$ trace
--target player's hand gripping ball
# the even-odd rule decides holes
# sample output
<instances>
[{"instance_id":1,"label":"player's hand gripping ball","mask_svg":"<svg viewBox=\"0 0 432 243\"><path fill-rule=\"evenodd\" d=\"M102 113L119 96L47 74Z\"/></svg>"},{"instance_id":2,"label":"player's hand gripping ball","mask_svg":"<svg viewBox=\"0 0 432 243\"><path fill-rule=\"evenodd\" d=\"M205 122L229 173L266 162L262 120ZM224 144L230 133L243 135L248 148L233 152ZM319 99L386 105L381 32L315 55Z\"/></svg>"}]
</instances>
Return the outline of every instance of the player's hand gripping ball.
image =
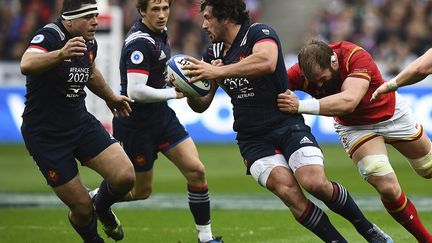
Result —
<instances>
[{"instance_id":1,"label":"player's hand gripping ball","mask_svg":"<svg viewBox=\"0 0 432 243\"><path fill-rule=\"evenodd\" d=\"M190 64L191 63L184 59L188 55L180 54L172 57L168 60L167 65L167 78L176 88L187 96L197 97L204 96L209 93L211 86L211 82L206 80L198 81L191 83L189 82L190 78L184 74L186 70L182 70L182 66Z\"/></svg>"}]
</instances>

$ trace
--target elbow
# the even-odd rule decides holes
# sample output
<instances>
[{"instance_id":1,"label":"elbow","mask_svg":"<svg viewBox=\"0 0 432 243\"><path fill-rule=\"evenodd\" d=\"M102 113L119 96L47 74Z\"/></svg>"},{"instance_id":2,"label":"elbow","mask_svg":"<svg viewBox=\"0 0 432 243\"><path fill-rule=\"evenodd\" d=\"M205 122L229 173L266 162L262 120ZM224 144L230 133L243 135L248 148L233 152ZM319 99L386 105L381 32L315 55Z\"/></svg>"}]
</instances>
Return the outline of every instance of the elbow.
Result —
<instances>
[{"instance_id":1,"label":"elbow","mask_svg":"<svg viewBox=\"0 0 432 243\"><path fill-rule=\"evenodd\" d=\"M127 91L127 96L132 99L135 100L136 100L140 101L141 99L140 95L139 97L139 91L138 93L137 89L132 89L128 88Z\"/></svg>"},{"instance_id":2,"label":"elbow","mask_svg":"<svg viewBox=\"0 0 432 243\"><path fill-rule=\"evenodd\" d=\"M196 98L188 97L187 100L187 102L189 106L194 112L198 113L202 113L206 111L210 104L208 104L205 102L203 102Z\"/></svg>"},{"instance_id":3,"label":"elbow","mask_svg":"<svg viewBox=\"0 0 432 243\"><path fill-rule=\"evenodd\" d=\"M21 62L20 65L20 70L23 75L29 75L31 73L31 69L30 65L27 64L23 62Z\"/></svg>"},{"instance_id":4,"label":"elbow","mask_svg":"<svg viewBox=\"0 0 432 243\"><path fill-rule=\"evenodd\" d=\"M193 106L190 107L194 112L199 113L204 113L202 112L206 111L206 109L202 107L191 107Z\"/></svg>"},{"instance_id":5,"label":"elbow","mask_svg":"<svg viewBox=\"0 0 432 243\"><path fill-rule=\"evenodd\" d=\"M354 102L350 102L348 101L341 111L342 114L340 115L345 115L350 114L354 112L357 106Z\"/></svg>"},{"instance_id":6,"label":"elbow","mask_svg":"<svg viewBox=\"0 0 432 243\"><path fill-rule=\"evenodd\" d=\"M266 73L267 74L275 72L277 64L275 64L277 63L269 60L265 63L267 64L264 64L262 69L262 73Z\"/></svg>"}]
</instances>

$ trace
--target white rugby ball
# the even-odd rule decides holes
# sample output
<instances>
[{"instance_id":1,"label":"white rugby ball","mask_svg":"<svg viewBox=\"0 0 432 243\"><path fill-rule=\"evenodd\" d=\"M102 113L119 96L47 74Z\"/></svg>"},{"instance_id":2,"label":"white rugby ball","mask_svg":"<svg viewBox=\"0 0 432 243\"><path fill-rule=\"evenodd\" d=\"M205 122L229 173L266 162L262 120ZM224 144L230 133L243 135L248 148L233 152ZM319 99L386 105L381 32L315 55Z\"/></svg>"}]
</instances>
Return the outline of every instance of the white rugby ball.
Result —
<instances>
[{"instance_id":1,"label":"white rugby ball","mask_svg":"<svg viewBox=\"0 0 432 243\"><path fill-rule=\"evenodd\" d=\"M187 65L191 63L184 59L187 55L182 54L178 54L170 58L167 63L167 72L168 80L179 90L187 96L191 96L195 97L204 96L209 93L211 86L211 82L206 80L198 81L193 83L189 83L190 78L184 74L187 70L183 70L181 66Z\"/></svg>"}]
</instances>

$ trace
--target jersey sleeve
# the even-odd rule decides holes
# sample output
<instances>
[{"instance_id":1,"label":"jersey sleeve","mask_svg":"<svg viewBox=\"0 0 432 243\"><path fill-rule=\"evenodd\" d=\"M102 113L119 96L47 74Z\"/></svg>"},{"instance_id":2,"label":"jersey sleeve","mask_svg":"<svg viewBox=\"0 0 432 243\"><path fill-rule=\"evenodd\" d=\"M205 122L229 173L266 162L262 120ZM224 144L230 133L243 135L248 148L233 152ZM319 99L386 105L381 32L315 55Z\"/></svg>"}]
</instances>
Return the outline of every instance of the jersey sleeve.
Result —
<instances>
[{"instance_id":1,"label":"jersey sleeve","mask_svg":"<svg viewBox=\"0 0 432 243\"><path fill-rule=\"evenodd\" d=\"M354 51L350 57L347 61L347 65L344 66L348 68L347 73L347 77L352 77L366 79L370 82L373 75L374 70L373 65L370 64L375 62L374 61L369 53L363 49L354 50Z\"/></svg>"},{"instance_id":2,"label":"jersey sleeve","mask_svg":"<svg viewBox=\"0 0 432 243\"><path fill-rule=\"evenodd\" d=\"M287 69L288 81L288 88L291 90L304 90L304 85L303 85L305 80L304 76L302 74L300 67L298 63L296 63L296 64Z\"/></svg>"},{"instance_id":3,"label":"jersey sleeve","mask_svg":"<svg viewBox=\"0 0 432 243\"><path fill-rule=\"evenodd\" d=\"M279 39L275 31L269 26L265 24L260 23L256 23L252 25L251 25L249 29L249 33L247 35L248 41L255 44L262 41L272 41L278 44L279 40Z\"/></svg>"},{"instance_id":4,"label":"jersey sleeve","mask_svg":"<svg viewBox=\"0 0 432 243\"><path fill-rule=\"evenodd\" d=\"M44 52L50 52L62 48L62 42L61 37L58 32L51 28L47 28L45 27L36 32L36 33L30 42L28 49L37 49Z\"/></svg>"},{"instance_id":5,"label":"jersey sleeve","mask_svg":"<svg viewBox=\"0 0 432 243\"><path fill-rule=\"evenodd\" d=\"M145 40L138 40L126 47L126 53L125 60L127 72L141 73L144 74L149 75L150 69L150 64L153 59L151 48L149 45L152 43L149 43Z\"/></svg>"},{"instance_id":6,"label":"jersey sleeve","mask_svg":"<svg viewBox=\"0 0 432 243\"><path fill-rule=\"evenodd\" d=\"M209 63L211 63L212 60L221 59L222 59L222 56L224 47L223 43L215 43L210 45L209 45L206 50L203 54L203 61Z\"/></svg>"}]
</instances>

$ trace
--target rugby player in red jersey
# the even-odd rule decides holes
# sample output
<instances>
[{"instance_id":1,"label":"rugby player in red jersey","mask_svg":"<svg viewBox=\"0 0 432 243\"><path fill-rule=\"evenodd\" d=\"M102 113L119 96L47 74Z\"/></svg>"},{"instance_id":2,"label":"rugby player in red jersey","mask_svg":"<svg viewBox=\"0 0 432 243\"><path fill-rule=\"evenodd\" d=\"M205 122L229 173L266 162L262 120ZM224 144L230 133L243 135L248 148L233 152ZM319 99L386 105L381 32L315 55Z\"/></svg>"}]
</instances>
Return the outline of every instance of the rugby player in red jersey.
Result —
<instances>
[{"instance_id":1,"label":"rugby player in red jersey","mask_svg":"<svg viewBox=\"0 0 432 243\"><path fill-rule=\"evenodd\" d=\"M401 96L394 92L381 95L380 99L370 103L371 95L377 87L384 83L382 76L370 54L361 47L349 42L339 42L329 45L323 41L313 40L302 48L298 56L298 63L288 69L288 84L289 90L278 95L278 105L281 111L289 113L298 113L328 116L334 117L334 126L346 151L355 163L362 177L374 187L380 194L383 205L395 220L408 230L420 242L432 242L432 235L423 225L414 205L403 192L388 158L385 144L389 143L408 159L413 169L421 176L425 178L432 178L432 162L431 141L424 132L422 127L416 120L408 104ZM300 100L291 90L303 90L315 98Z\"/></svg>"}]
</instances>

